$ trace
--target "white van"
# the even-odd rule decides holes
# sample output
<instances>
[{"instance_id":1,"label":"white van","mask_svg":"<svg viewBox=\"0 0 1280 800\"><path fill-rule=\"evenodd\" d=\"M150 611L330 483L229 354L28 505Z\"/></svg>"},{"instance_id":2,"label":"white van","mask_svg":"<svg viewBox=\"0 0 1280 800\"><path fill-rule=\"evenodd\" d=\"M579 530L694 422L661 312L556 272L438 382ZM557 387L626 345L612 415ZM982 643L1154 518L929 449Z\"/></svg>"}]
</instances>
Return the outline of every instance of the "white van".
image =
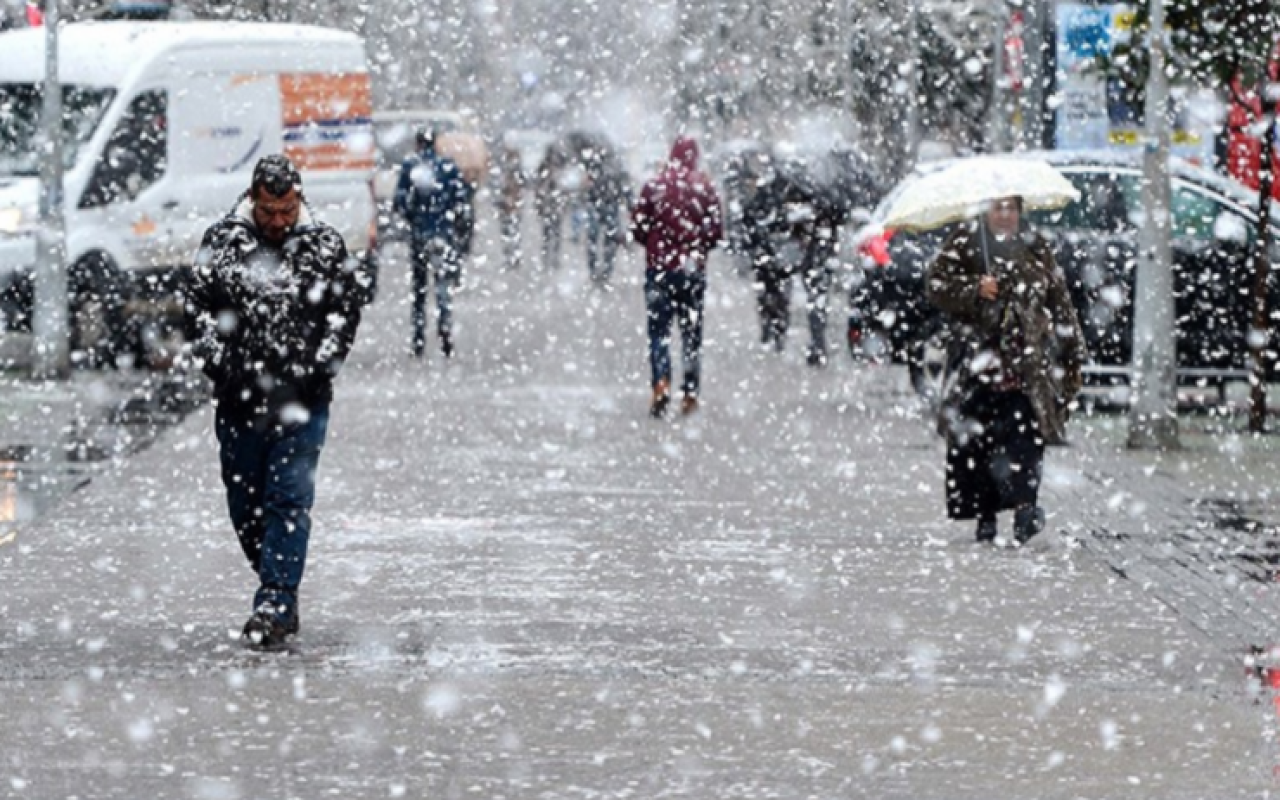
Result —
<instances>
[{"instance_id":1,"label":"white van","mask_svg":"<svg viewBox=\"0 0 1280 800\"><path fill-rule=\"evenodd\" d=\"M374 159L370 82L362 40L353 34L312 27L280 24L124 21L71 24L60 30L59 74L63 84L65 160L65 203L73 351L90 348L91 329L114 343L120 341L129 299L170 295L197 250L203 232L230 209L248 185L255 162L263 155L283 152L302 170L305 196L319 218L337 228L354 254L369 251L376 232L371 182ZM46 36L42 28L0 33L0 305L12 329L28 319L38 196L38 137Z\"/></svg>"}]
</instances>

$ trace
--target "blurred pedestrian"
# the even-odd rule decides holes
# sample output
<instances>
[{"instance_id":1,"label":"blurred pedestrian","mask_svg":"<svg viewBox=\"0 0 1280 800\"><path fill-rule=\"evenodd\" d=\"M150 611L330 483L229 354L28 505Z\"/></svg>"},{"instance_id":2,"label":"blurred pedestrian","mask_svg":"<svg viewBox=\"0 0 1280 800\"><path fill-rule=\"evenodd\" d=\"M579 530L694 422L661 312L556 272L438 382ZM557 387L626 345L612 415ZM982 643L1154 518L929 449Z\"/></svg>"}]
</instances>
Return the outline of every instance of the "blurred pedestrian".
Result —
<instances>
[{"instance_id":1,"label":"blurred pedestrian","mask_svg":"<svg viewBox=\"0 0 1280 800\"><path fill-rule=\"evenodd\" d=\"M980 220L955 231L926 273L926 294L930 302L948 315L953 328L948 360L955 377L942 405L938 424L947 441L946 486L947 513L951 519L977 519L976 536L979 542L994 541L998 534L997 512L1014 510L1014 538L1023 545L1044 528L1044 513L1038 504L1045 445L1063 443L1069 411L1082 382L1081 372L1085 356L1083 334L1064 279L1047 242L1022 224L1020 197L996 199Z\"/></svg>"},{"instance_id":2,"label":"blurred pedestrian","mask_svg":"<svg viewBox=\"0 0 1280 800\"><path fill-rule=\"evenodd\" d=\"M461 279L461 258L469 245L471 229L471 192L456 163L435 151L436 132L430 128L417 131L417 151L403 161L395 194L394 209L407 221L409 229L412 277L411 318L411 352L416 357L423 356L426 342L427 296L430 280L435 279L438 313L438 331L442 352L446 358L451 358L454 351L452 316L452 296Z\"/></svg>"},{"instance_id":3,"label":"blurred pedestrian","mask_svg":"<svg viewBox=\"0 0 1280 800\"><path fill-rule=\"evenodd\" d=\"M621 210L629 204L630 198L629 180L620 158L611 148L596 146L585 153L587 184L585 196L587 243L587 260L589 275L597 285L607 284L612 274L618 248L622 241Z\"/></svg>"},{"instance_id":4,"label":"blurred pedestrian","mask_svg":"<svg viewBox=\"0 0 1280 800\"><path fill-rule=\"evenodd\" d=\"M548 146L538 170L535 183L535 205L541 224L541 261L544 269L554 270L559 268L561 260L563 218L567 205L567 194L562 185L562 177L567 165L565 152L556 143Z\"/></svg>"},{"instance_id":5,"label":"blurred pedestrian","mask_svg":"<svg viewBox=\"0 0 1280 800\"><path fill-rule=\"evenodd\" d=\"M746 246L751 256L758 296L762 344L780 352L784 349L790 321L790 307L793 279L799 275L805 291L810 340L807 352L807 364L817 367L826 366L829 356L826 336L830 289L833 282L835 251L839 227L845 216L840 210L826 203L805 171L806 167L798 162L774 167L767 171L763 184L752 193L742 210L742 223Z\"/></svg>"},{"instance_id":6,"label":"blurred pedestrian","mask_svg":"<svg viewBox=\"0 0 1280 800\"><path fill-rule=\"evenodd\" d=\"M231 519L244 553L259 580L250 618L243 628L244 639L253 646L276 647L300 629L298 595L306 559L319 456L326 437L333 382L354 341L366 295L359 282L359 270L337 231L313 217L303 197L300 174L284 156L274 155L258 161L250 186L231 214L206 231L187 289L185 307L193 337L190 356L211 380L216 403L215 428L220 450L221 472Z\"/></svg>"},{"instance_id":7,"label":"blurred pedestrian","mask_svg":"<svg viewBox=\"0 0 1280 800\"><path fill-rule=\"evenodd\" d=\"M656 419L664 416L670 401L672 367L669 346L673 316L681 333L684 366L681 411L687 415L698 408L701 386L701 354L707 255L724 237L720 200L709 178L698 169L698 146L692 138L678 137L663 172L645 185L632 212L631 236L646 249L646 276L645 287L652 386L650 412Z\"/></svg>"},{"instance_id":8,"label":"blurred pedestrian","mask_svg":"<svg viewBox=\"0 0 1280 800\"><path fill-rule=\"evenodd\" d=\"M522 260L521 219L526 178L522 165L520 153L516 148L508 146L501 150L498 161L496 201L505 262L508 269L519 269Z\"/></svg>"}]
</instances>

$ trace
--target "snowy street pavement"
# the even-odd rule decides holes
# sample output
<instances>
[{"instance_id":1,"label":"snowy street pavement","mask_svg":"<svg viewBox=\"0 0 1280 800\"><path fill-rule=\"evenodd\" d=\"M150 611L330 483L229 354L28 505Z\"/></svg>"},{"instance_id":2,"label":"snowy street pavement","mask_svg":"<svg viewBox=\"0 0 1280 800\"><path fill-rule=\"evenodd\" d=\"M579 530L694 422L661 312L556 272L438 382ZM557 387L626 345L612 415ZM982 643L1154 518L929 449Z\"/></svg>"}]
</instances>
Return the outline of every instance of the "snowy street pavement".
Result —
<instances>
[{"instance_id":1,"label":"snowy street pavement","mask_svg":"<svg viewBox=\"0 0 1280 800\"><path fill-rule=\"evenodd\" d=\"M1273 444L1192 433L1187 451L1158 460L1115 451L1123 418L1075 422L1075 446L1049 453L1051 534L1022 550L976 546L969 527L943 520L941 447L897 368L853 365L841 349L825 372L805 368L797 329L783 358L758 352L751 286L715 261L708 294L704 409L691 419L650 421L638 253L619 264L612 293L592 289L579 262L552 276L473 264L457 307L459 359L408 359L404 262L393 257L338 391L321 471L297 652L249 654L236 641L254 585L226 519L207 408L0 549L0 796L20 798L664 798L1236 798L1274 795L1280 752L1272 703L1250 693L1242 658L1245 645L1265 646L1269 583L1240 578L1255 561L1213 558L1276 521ZM835 295L831 339L840 342L844 300Z\"/></svg>"}]
</instances>

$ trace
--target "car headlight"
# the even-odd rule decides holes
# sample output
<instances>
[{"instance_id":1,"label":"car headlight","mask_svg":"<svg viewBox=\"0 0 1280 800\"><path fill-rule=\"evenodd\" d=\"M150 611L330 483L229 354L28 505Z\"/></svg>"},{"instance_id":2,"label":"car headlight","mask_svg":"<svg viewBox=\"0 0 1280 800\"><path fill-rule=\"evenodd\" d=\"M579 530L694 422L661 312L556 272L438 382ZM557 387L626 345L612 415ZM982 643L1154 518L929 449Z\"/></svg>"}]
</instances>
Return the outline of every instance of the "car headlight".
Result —
<instances>
[{"instance_id":1,"label":"car headlight","mask_svg":"<svg viewBox=\"0 0 1280 800\"><path fill-rule=\"evenodd\" d=\"M26 209L14 206L0 207L0 234L17 234L29 230L34 224L37 218L36 209Z\"/></svg>"}]
</instances>

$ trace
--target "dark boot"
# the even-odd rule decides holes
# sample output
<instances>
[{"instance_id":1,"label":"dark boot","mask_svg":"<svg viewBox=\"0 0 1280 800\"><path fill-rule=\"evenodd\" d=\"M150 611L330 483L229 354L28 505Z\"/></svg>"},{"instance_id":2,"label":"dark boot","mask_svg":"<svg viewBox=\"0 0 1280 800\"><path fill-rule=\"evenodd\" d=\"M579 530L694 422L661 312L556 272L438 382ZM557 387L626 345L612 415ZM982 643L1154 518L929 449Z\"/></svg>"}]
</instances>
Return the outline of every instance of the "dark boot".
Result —
<instances>
[{"instance_id":1,"label":"dark boot","mask_svg":"<svg viewBox=\"0 0 1280 800\"><path fill-rule=\"evenodd\" d=\"M666 379L660 379L653 387L650 409L650 417L657 419L661 419L665 417L670 400L670 382Z\"/></svg>"},{"instance_id":2,"label":"dark boot","mask_svg":"<svg viewBox=\"0 0 1280 800\"><path fill-rule=\"evenodd\" d=\"M1019 508L1015 511L1014 530L1016 540L1020 545L1025 544L1044 529L1045 523L1045 515L1042 508L1034 506L1026 506Z\"/></svg>"},{"instance_id":3,"label":"dark boot","mask_svg":"<svg viewBox=\"0 0 1280 800\"><path fill-rule=\"evenodd\" d=\"M998 525L996 516L993 515L988 517L983 517L978 520L976 532L976 540L980 543L989 543L994 542L998 534Z\"/></svg>"},{"instance_id":4,"label":"dark boot","mask_svg":"<svg viewBox=\"0 0 1280 800\"><path fill-rule=\"evenodd\" d=\"M242 631L242 639L246 645L254 649L269 650L279 649L285 645L287 637L297 630L291 631L291 620L282 620L266 607L257 609L246 623Z\"/></svg>"}]
</instances>

